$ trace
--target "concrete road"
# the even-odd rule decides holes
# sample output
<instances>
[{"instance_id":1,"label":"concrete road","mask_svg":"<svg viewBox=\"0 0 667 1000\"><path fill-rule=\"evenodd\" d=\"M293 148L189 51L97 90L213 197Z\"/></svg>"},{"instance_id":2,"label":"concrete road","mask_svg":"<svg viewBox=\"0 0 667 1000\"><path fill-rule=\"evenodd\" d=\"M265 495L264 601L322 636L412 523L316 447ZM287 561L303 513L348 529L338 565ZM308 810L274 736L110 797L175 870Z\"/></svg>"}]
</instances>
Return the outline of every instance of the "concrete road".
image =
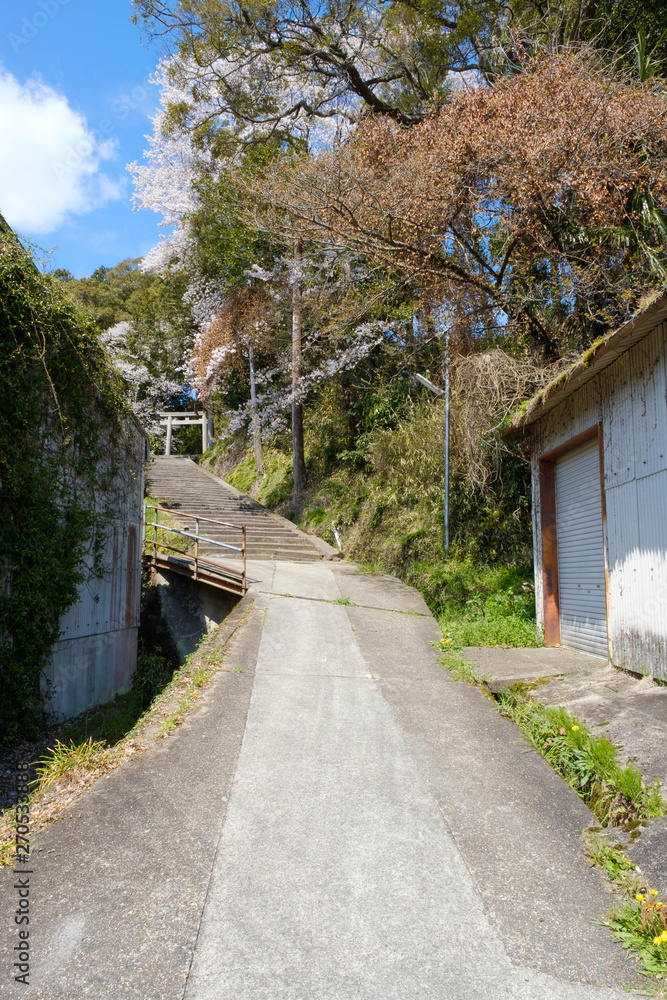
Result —
<instances>
[{"instance_id":1,"label":"concrete road","mask_svg":"<svg viewBox=\"0 0 667 1000\"><path fill-rule=\"evenodd\" d=\"M33 987L13 987L6 960L0 994L76 1000L84 997L205 1000L481 1000L622 1000L624 983L634 983L634 969L599 921L613 901L611 890L585 860L579 830L595 822L590 813L478 690L449 681L431 644L440 634L419 595L392 578L360 575L346 565L262 563L253 565L254 608L205 704L170 741L98 782L83 800L79 819L60 822L42 836L37 859ZM5 877L0 900L13 899Z\"/></svg>"}]
</instances>

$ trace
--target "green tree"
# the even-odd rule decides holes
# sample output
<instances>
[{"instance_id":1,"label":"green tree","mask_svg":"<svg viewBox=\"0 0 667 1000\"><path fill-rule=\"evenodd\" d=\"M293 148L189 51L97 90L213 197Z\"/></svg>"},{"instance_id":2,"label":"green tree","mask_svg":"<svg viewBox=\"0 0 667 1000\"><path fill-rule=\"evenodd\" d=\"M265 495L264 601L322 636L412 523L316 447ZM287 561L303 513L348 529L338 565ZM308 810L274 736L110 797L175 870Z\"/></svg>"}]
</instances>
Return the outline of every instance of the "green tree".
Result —
<instances>
[{"instance_id":1,"label":"green tree","mask_svg":"<svg viewBox=\"0 0 667 1000\"><path fill-rule=\"evenodd\" d=\"M402 125L411 125L426 118L450 99L453 86L466 73L491 81L498 73L514 70L519 51L583 41L635 64L634 45L640 27L655 58L667 58L667 6L650 0L562 0L546 4L541 0L398 0L340 0L261 3L242 3L235 0L134 0L135 20L143 23L149 32L172 39L175 55L169 69L174 88L169 104L170 125L191 133L197 145L210 145L216 154L229 155L239 143L246 145L269 139L291 142L327 122L355 121L367 113L391 117Z\"/></svg>"},{"instance_id":2,"label":"green tree","mask_svg":"<svg viewBox=\"0 0 667 1000\"><path fill-rule=\"evenodd\" d=\"M123 321L130 323L131 329L127 337L127 346L132 353L141 359L153 376L183 382L182 367L192 342L194 323L190 309L184 298L187 287L187 278L180 272L165 277L140 271L141 259L128 259L111 268L98 267L89 278L75 279L60 273L56 275L91 318L99 331L103 332Z\"/></svg>"}]
</instances>

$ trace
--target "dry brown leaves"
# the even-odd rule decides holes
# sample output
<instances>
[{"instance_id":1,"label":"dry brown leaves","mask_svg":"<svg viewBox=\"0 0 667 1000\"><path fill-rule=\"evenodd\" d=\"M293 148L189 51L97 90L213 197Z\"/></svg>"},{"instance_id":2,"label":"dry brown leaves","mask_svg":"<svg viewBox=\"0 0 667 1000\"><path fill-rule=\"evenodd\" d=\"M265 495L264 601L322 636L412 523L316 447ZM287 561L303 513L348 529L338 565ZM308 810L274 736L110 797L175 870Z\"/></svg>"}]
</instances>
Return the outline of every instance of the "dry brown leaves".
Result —
<instances>
[{"instance_id":1,"label":"dry brown leaves","mask_svg":"<svg viewBox=\"0 0 667 1000\"><path fill-rule=\"evenodd\" d=\"M135 740L128 740L116 747L107 749L96 756L92 767L80 767L71 769L60 777L48 790L38 791L30 805L30 819L31 831L33 835L67 809L80 795L94 784L99 778L115 769L144 748L141 743ZM14 842L14 834L13 809L4 810L0 819L0 867L11 864L11 854Z\"/></svg>"},{"instance_id":2,"label":"dry brown leaves","mask_svg":"<svg viewBox=\"0 0 667 1000\"><path fill-rule=\"evenodd\" d=\"M232 372L242 370L246 364L248 341L256 343L268 332L268 321L271 308L271 300L265 288L257 283L235 291L229 296L224 306L209 327L196 337L192 361L200 396L205 403L220 377Z\"/></svg>"},{"instance_id":3,"label":"dry brown leaves","mask_svg":"<svg viewBox=\"0 0 667 1000\"><path fill-rule=\"evenodd\" d=\"M445 297L451 302L471 294L482 295L493 308L501 308L539 344L547 325L557 323L560 304L604 298L611 311L594 322L613 323L622 319L613 310L630 308L634 290L651 285L651 269L632 247L632 233L643 229L649 242L655 237L630 195L649 189L657 205L667 201L667 91L656 83L646 85L614 73L583 51L539 57L520 74L470 92L458 92L449 105L420 124L407 129L384 117L363 122L354 138L333 152L264 179L261 195L275 207L264 222L292 237L298 235L317 245L355 251L382 265L396 267L422 284L446 281Z\"/></svg>"}]
</instances>

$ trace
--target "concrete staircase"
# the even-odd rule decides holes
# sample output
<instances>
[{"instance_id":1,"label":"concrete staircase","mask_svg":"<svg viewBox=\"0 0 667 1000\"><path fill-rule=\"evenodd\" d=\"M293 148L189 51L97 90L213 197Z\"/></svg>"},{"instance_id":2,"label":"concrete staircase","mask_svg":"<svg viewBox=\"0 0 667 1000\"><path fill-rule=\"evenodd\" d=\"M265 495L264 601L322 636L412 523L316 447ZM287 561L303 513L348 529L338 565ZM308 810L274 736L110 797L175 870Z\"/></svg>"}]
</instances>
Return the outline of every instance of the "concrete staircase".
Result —
<instances>
[{"instance_id":1,"label":"concrete staircase","mask_svg":"<svg viewBox=\"0 0 667 1000\"><path fill-rule=\"evenodd\" d=\"M179 528L194 531L191 519L178 517L179 510L192 514L228 522L235 525L247 525L247 559L292 561L303 562L333 557L337 551L320 539L307 535L286 519L274 514L255 501L239 492L210 473L188 458L158 456L147 468L146 476L149 494L172 512L173 520ZM213 539L236 546L240 545L241 532L217 525L202 523L200 527L201 534ZM200 555L209 554L218 559L240 558L241 554L201 542Z\"/></svg>"}]
</instances>

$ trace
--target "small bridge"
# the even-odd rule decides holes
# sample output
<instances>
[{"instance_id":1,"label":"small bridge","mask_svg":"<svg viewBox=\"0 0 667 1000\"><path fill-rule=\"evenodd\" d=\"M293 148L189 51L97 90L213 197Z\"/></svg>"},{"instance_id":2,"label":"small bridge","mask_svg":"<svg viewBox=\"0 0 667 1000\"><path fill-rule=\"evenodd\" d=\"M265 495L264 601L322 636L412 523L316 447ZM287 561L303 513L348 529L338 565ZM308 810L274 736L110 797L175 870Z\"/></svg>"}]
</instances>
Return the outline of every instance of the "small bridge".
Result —
<instances>
[{"instance_id":1,"label":"small bridge","mask_svg":"<svg viewBox=\"0 0 667 1000\"><path fill-rule=\"evenodd\" d=\"M209 585L242 596L247 592L246 563L246 527L179 511L179 517L189 519L188 530L168 524L164 515L170 516L171 510L155 505L149 505L145 507L143 554L145 560L155 568L168 570ZM199 547L203 544L215 546L224 555L226 550L241 557L240 571L222 563L216 558L201 554ZM239 546L207 537L207 525L232 529L241 533Z\"/></svg>"}]
</instances>

